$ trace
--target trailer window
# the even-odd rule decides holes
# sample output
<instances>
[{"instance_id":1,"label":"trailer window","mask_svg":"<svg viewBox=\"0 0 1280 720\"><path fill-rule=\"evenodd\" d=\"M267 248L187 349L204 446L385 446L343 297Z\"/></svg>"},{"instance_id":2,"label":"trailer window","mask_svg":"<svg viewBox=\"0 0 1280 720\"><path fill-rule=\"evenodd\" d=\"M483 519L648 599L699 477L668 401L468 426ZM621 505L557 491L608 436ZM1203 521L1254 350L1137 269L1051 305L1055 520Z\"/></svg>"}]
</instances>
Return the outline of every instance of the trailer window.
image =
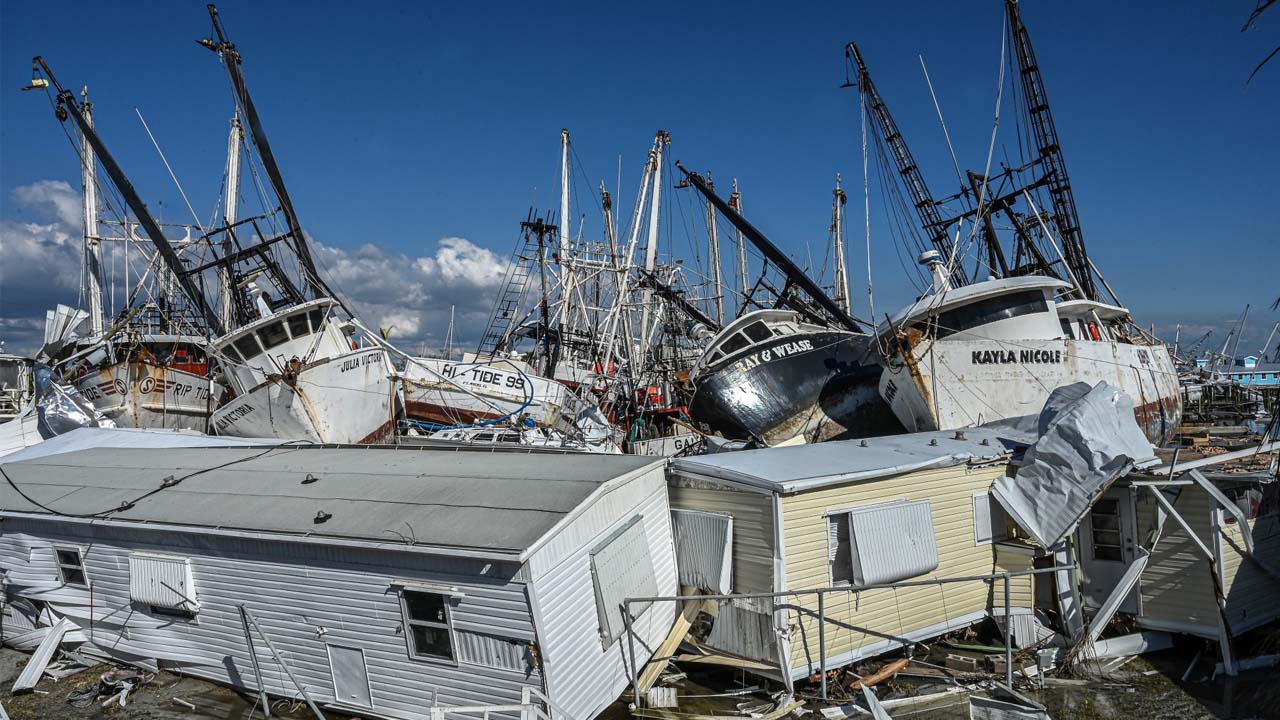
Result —
<instances>
[{"instance_id":1,"label":"trailer window","mask_svg":"<svg viewBox=\"0 0 1280 720\"><path fill-rule=\"evenodd\" d=\"M451 661L455 659L449 605L449 597L443 594L405 589L401 589L402 609L410 653L414 657L442 659Z\"/></svg>"},{"instance_id":2,"label":"trailer window","mask_svg":"<svg viewBox=\"0 0 1280 720\"><path fill-rule=\"evenodd\" d=\"M902 500L833 513L828 516L829 559L831 563L833 583L844 581L856 587L893 582L921 575L936 569L939 561L929 500L911 501ZM831 529L831 522L847 525L847 538L839 528Z\"/></svg>"},{"instance_id":3,"label":"trailer window","mask_svg":"<svg viewBox=\"0 0 1280 720\"><path fill-rule=\"evenodd\" d=\"M183 557L142 553L135 553L129 555L129 593L130 601L147 607L153 615L193 619L198 609L191 569L188 559Z\"/></svg>"},{"instance_id":4,"label":"trailer window","mask_svg":"<svg viewBox=\"0 0 1280 720\"><path fill-rule=\"evenodd\" d=\"M973 494L973 514L975 530L975 544L983 545L1008 539L1008 531L1007 516L1003 509L988 492Z\"/></svg>"},{"instance_id":5,"label":"trailer window","mask_svg":"<svg viewBox=\"0 0 1280 720\"><path fill-rule=\"evenodd\" d=\"M81 551L77 548L61 548L55 550L60 581L65 585L88 587Z\"/></svg>"}]
</instances>

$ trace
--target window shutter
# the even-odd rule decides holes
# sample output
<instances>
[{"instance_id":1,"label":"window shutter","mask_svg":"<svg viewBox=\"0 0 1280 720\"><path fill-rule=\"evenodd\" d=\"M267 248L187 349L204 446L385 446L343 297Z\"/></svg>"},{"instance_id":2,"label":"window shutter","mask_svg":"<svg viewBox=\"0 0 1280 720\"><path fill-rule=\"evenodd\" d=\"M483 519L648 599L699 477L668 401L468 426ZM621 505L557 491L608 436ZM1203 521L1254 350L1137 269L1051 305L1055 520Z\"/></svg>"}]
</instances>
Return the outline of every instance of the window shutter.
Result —
<instances>
[{"instance_id":1,"label":"window shutter","mask_svg":"<svg viewBox=\"0 0 1280 720\"><path fill-rule=\"evenodd\" d=\"M990 497L988 493L978 493L973 496L973 518L975 530L975 541L978 545L991 543L994 537Z\"/></svg>"},{"instance_id":2,"label":"window shutter","mask_svg":"<svg viewBox=\"0 0 1280 720\"><path fill-rule=\"evenodd\" d=\"M852 583L860 586L891 582L922 575L937 568L939 561L929 500L915 501L899 501L853 510L848 513L853 574Z\"/></svg>"}]
</instances>

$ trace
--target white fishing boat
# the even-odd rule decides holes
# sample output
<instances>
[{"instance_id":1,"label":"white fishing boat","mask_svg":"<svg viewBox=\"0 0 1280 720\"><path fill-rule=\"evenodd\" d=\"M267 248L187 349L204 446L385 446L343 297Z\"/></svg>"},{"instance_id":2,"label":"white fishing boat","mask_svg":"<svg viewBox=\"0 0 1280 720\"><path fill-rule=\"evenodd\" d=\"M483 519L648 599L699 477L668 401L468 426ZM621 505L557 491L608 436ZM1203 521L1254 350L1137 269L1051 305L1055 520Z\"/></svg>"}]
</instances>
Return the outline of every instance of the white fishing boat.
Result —
<instances>
[{"instance_id":1,"label":"white fishing boat","mask_svg":"<svg viewBox=\"0 0 1280 720\"><path fill-rule=\"evenodd\" d=\"M877 345L886 349L887 363L879 384L881 395L909 432L955 429L1038 413L1053 390L1066 384L1108 382L1134 398L1137 421L1152 442L1160 445L1172 438L1182 413L1178 376L1166 346L1133 328L1125 308L1073 297L1071 284L1058 279L1034 276L1003 278L951 288L939 274L941 285L878 328ZM925 259L936 273L946 272L936 252L930 251Z\"/></svg>"},{"instance_id":2,"label":"white fishing boat","mask_svg":"<svg viewBox=\"0 0 1280 720\"><path fill-rule=\"evenodd\" d=\"M352 341L334 313L338 302L327 297L298 304L250 323L212 342L232 394L213 414L212 429L215 434L245 437L273 437L329 443L374 443L386 439L393 430L396 405L394 371L387 351L378 345L361 347Z\"/></svg>"},{"instance_id":3,"label":"white fishing boat","mask_svg":"<svg viewBox=\"0 0 1280 720\"><path fill-rule=\"evenodd\" d=\"M564 429L573 427L579 417L589 406L563 383L534 374L527 364L514 360L490 360L456 361L439 358L413 358L408 361L402 374L405 416L410 420L440 426L448 426L505 419L530 420L538 427Z\"/></svg>"},{"instance_id":4,"label":"white fishing boat","mask_svg":"<svg viewBox=\"0 0 1280 720\"><path fill-rule=\"evenodd\" d=\"M146 334L126 343L115 342L100 346L72 372L71 384L101 413L121 428L159 428L207 431L209 417L223 391L222 386L212 380L204 340L193 336Z\"/></svg>"}]
</instances>

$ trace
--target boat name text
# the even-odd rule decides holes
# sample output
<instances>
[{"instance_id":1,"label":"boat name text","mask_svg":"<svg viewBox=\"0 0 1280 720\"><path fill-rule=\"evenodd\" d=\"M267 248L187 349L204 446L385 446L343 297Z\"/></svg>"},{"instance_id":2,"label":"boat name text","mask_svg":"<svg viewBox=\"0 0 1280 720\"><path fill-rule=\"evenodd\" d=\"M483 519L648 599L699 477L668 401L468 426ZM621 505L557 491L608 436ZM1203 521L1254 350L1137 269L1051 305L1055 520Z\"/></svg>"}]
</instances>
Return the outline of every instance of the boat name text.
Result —
<instances>
[{"instance_id":1,"label":"boat name text","mask_svg":"<svg viewBox=\"0 0 1280 720\"><path fill-rule=\"evenodd\" d=\"M1064 354L1062 350L1038 350L990 350L972 351L972 363L985 365L996 364L1059 364L1063 362Z\"/></svg>"},{"instance_id":2,"label":"boat name text","mask_svg":"<svg viewBox=\"0 0 1280 720\"><path fill-rule=\"evenodd\" d=\"M737 363L738 368L743 371L751 369L763 363L790 356L794 354L813 350L812 340L805 339L780 344L757 352L744 358Z\"/></svg>"}]
</instances>

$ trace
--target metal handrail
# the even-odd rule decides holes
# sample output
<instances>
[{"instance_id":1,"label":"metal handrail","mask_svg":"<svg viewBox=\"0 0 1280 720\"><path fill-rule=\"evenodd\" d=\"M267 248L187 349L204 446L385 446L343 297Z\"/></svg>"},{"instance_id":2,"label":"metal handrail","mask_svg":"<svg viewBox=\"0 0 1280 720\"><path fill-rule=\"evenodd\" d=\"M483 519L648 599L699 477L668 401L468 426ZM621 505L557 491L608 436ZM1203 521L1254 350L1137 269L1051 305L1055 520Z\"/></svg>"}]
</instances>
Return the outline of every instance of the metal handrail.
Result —
<instances>
[{"instance_id":1,"label":"metal handrail","mask_svg":"<svg viewBox=\"0 0 1280 720\"><path fill-rule=\"evenodd\" d=\"M1012 662L1011 625L1009 621L1011 598L1009 582L1014 578L1072 570L1075 566L1067 565L1010 572L948 578L937 578L853 586L848 585L770 592L705 595L685 595L626 598L621 603L624 625L628 640L633 697L636 704L640 702L638 671L635 660L634 620L630 608L633 603L697 601L726 601L746 599L772 599L816 595L818 599L819 662L821 669L822 699L827 699L826 655L825 648L825 596L834 593L859 593L873 590L931 586L969 582L991 582L1002 580L1004 584L1005 650L1005 663L1006 685L1012 686Z\"/></svg>"}]
</instances>

